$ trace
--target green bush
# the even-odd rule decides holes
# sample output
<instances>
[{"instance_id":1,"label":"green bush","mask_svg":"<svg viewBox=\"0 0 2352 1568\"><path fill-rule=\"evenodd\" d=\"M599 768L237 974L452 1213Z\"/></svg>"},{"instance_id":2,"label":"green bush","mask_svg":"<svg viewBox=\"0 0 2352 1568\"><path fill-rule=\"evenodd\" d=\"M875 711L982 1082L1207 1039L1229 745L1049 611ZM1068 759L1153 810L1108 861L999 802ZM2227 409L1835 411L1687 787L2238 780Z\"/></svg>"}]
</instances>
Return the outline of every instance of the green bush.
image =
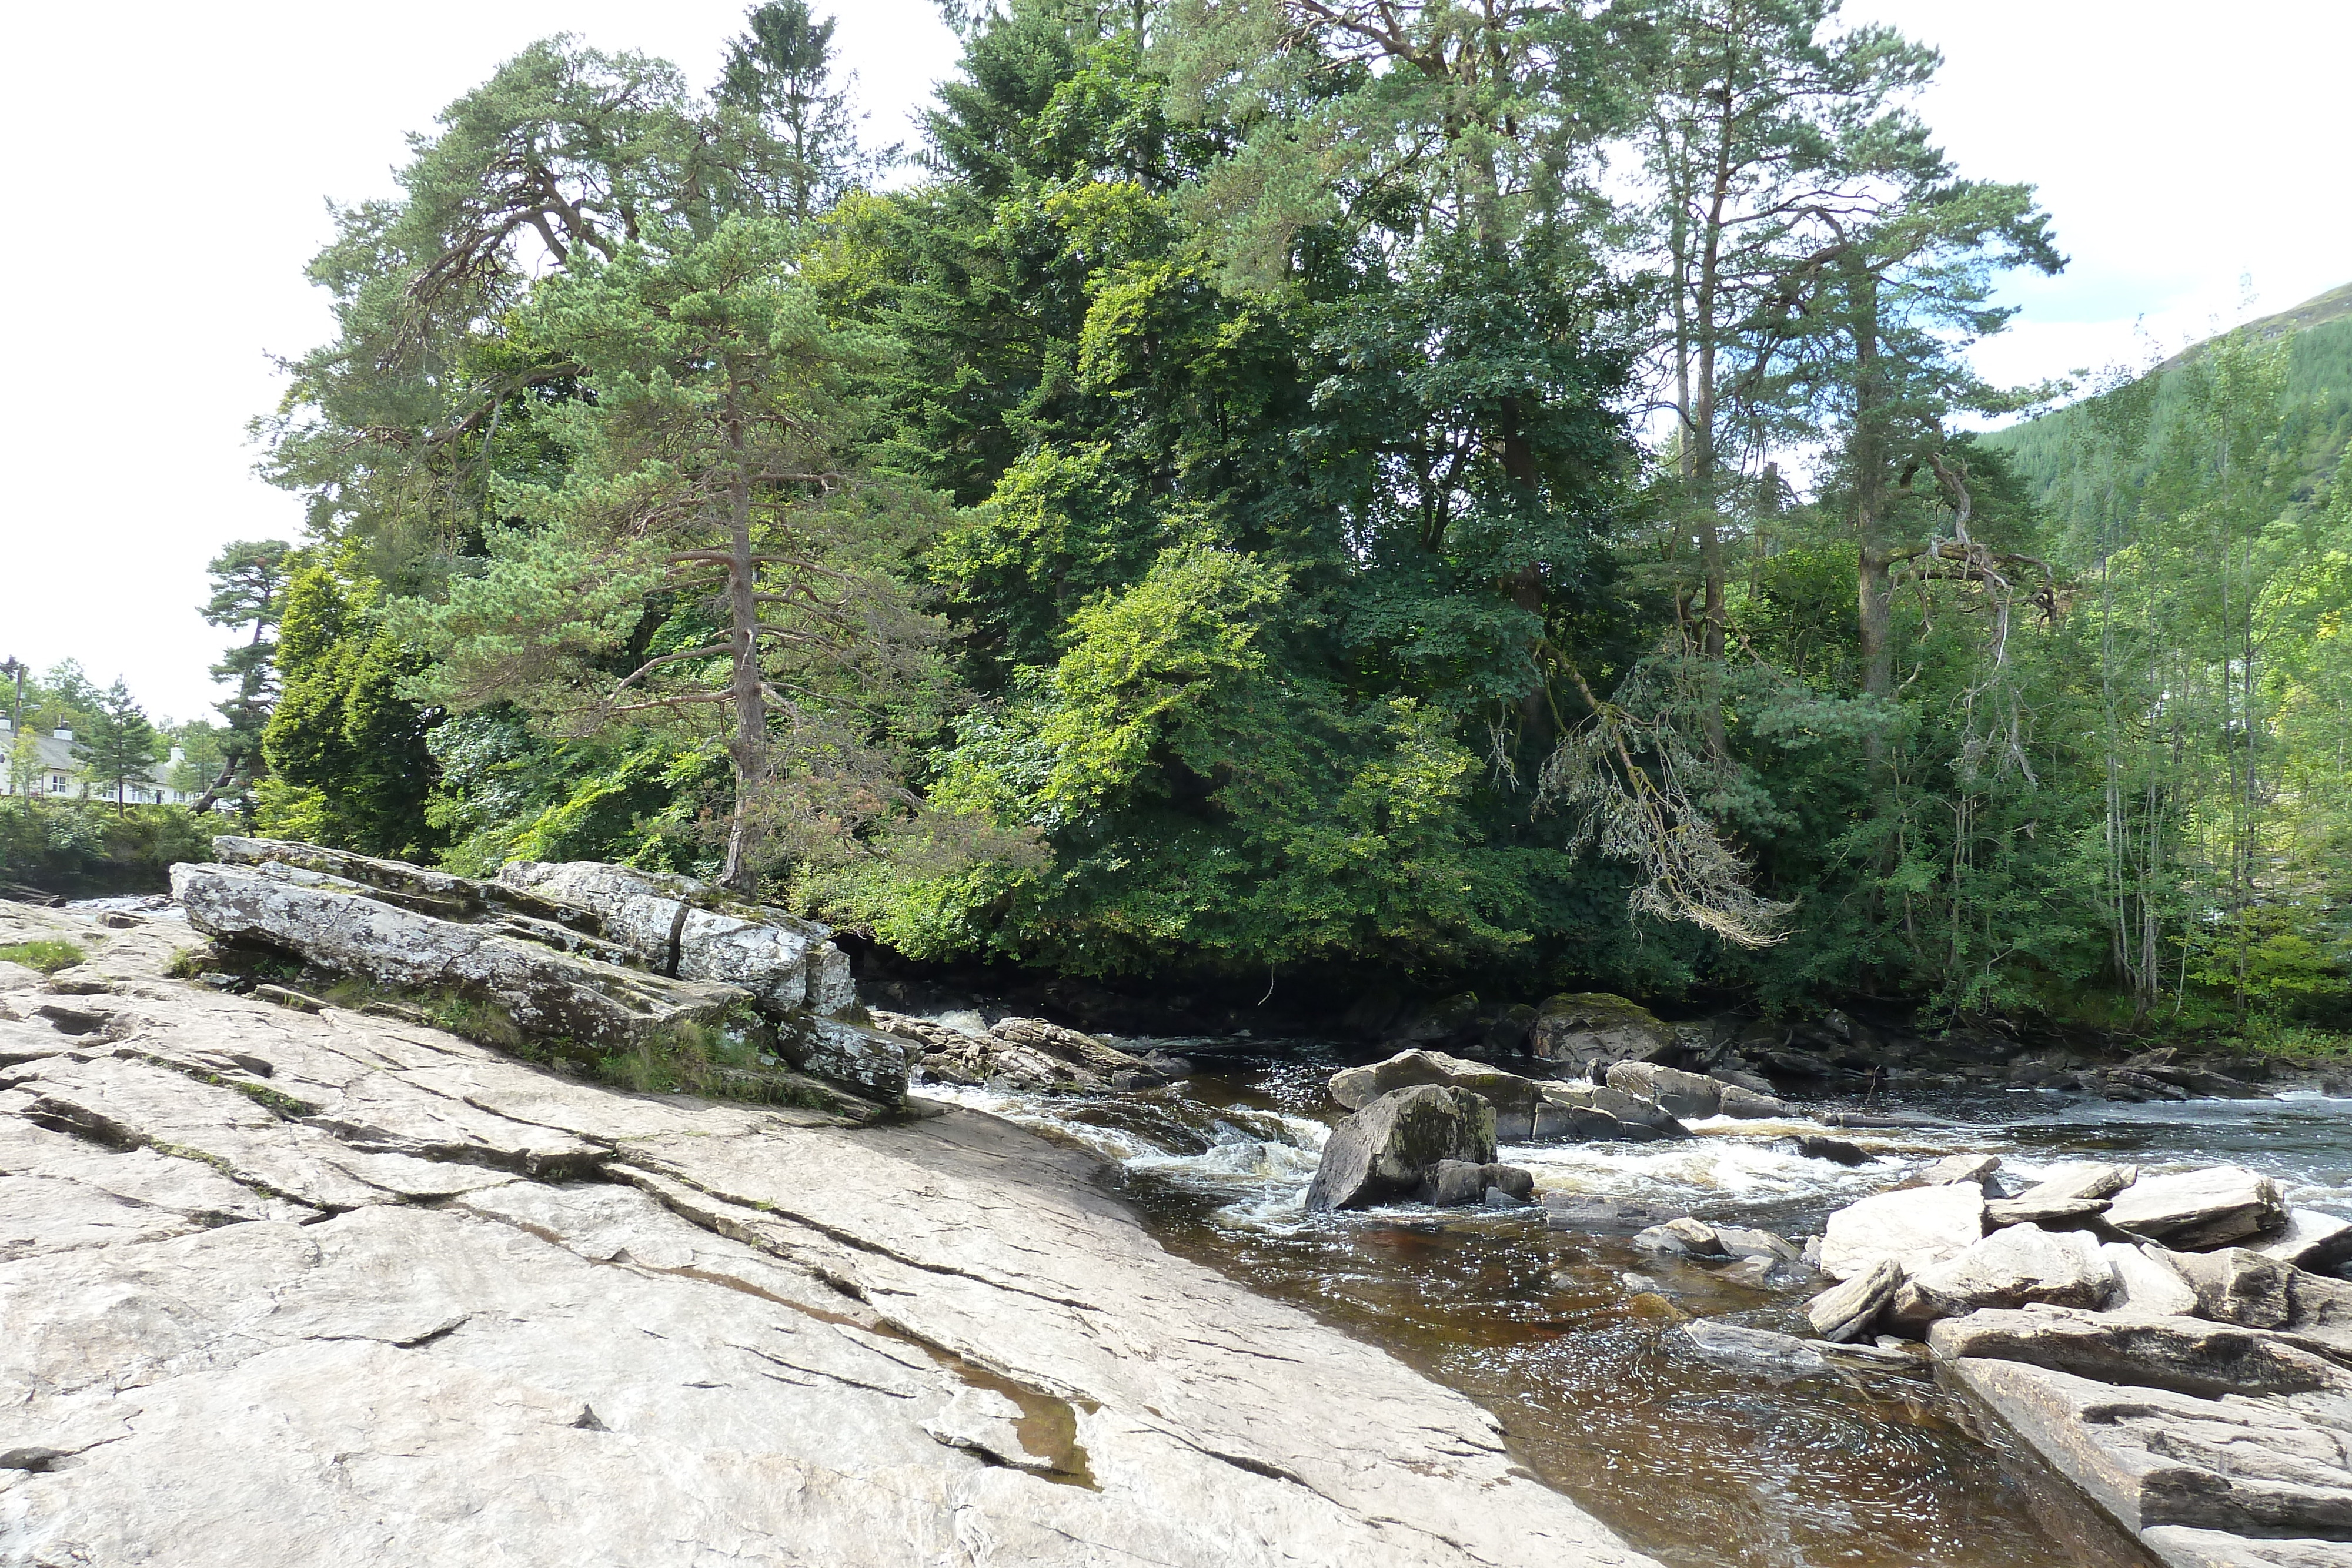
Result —
<instances>
[{"instance_id":1,"label":"green bush","mask_svg":"<svg viewBox=\"0 0 2352 1568\"><path fill-rule=\"evenodd\" d=\"M118 814L111 804L13 800L0 804L0 882L19 883L51 894L79 897L166 891L172 864L208 859L215 821L201 821L187 809L174 806L138 806Z\"/></svg>"}]
</instances>

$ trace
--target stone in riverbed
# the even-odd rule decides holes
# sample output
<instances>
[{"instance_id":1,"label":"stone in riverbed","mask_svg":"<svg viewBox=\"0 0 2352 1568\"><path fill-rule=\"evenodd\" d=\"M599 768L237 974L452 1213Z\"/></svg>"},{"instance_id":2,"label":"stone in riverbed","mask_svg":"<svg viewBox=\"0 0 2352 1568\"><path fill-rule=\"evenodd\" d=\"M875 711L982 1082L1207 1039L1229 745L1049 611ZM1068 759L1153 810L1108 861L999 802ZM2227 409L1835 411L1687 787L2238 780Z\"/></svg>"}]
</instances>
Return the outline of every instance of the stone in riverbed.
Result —
<instances>
[{"instance_id":1,"label":"stone in riverbed","mask_svg":"<svg viewBox=\"0 0 2352 1568\"><path fill-rule=\"evenodd\" d=\"M2116 1194L2105 1216L2117 1228L2179 1250L2199 1250L2278 1233L2287 1226L2288 1211L2274 1179L2241 1167L2221 1166L2171 1175L2142 1177Z\"/></svg>"},{"instance_id":2,"label":"stone in riverbed","mask_svg":"<svg viewBox=\"0 0 2352 1568\"><path fill-rule=\"evenodd\" d=\"M1604 1234L1627 1235L1681 1217L1675 1210L1639 1200L1600 1197L1560 1191L1548 1191L1540 1196L1548 1228Z\"/></svg>"},{"instance_id":3,"label":"stone in riverbed","mask_svg":"<svg viewBox=\"0 0 2352 1568\"><path fill-rule=\"evenodd\" d=\"M2261 1242L2252 1249L2266 1257L2316 1273L2333 1270L2352 1257L2352 1221L2314 1210L2291 1208L2285 1228L2272 1239Z\"/></svg>"},{"instance_id":4,"label":"stone in riverbed","mask_svg":"<svg viewBox=\"0 0 2352 1568\"><path fill-rule=\"evenodd\" d=\"M1674 1031L1646 1009L1621 997L1602 992L1555 995L1539 1005L1528 1034L1528 1049L1535 1057L1581 1068L1626 1061L1654 1061L1672 1053L1678 1046Z\"/></svg>"},{"instance_id":5,"label":"stone in riverbed","mask_svg":"<svg viewBox=\"0 0 2352 1568\"><path fill-rule=\"evenodd\" d=\"M2032 1226L2072 1229L2097 1219L2108 1207L2108 1199L2032 1200L1992 1198L1987 1204L1987 1220L1990 1227Z\"/></svg>"},{"instance_id":6,"label":"stone in riverbed","mask_svg":"<svg viewBox=\"0 0 2352 1568\"><path fill-rule=\"evenodd\" d=\"M2125 1242L2102 1243L2101 1250L2116 1275L2116 1290L2107 1301L2107 1311L2142 1316L2194 1315L2200 1311L2198 1293L2171 1264L2172 1254L2164 1249Z\"/></svg>"},{"instance_id":7,"label":"stone in riverbed","mask_svg":"<svg viewBox=\"0 0 2352 1568\"><path fill-rule=\"evenodd\" d=\"M2094 1238L2080 1232L2046 1232L2032 1225L2019 1225L1994 1232L1958 1255L1928 1268L1906 1281L1892 1302L1891 1316L1897 1324L1914 1326L1985 1308L2014 1308L2035 1302L2095 1310L2104 1306L2116 1287L2115 1270Z\"/></svg>"},{"instance_id":8,"label":"stone in riverbed","mask_svg":"<svg viewBox=\"0 0 2352 1568\"><path fill-rule=\"evenodd\" d=\"M1947 1156L1919 1172L1920 1179L1927 1186L1942 1186L1971 1183L1980 1187L2000 1168L2000 1161L1997 1155L1962 1154Z\"/></svg>"},{"instance_id":9,"label":"stone in riverbed","mask_svg":"<svg viewBox=\"0 0 2352 1568\"><path fill-rule=\"evenodd\" d=\"M1519 1207L1528 1202L1533 1187L1533 1175L1523 1168L1501 1164L1482 1165L1462 1160L1442 1159L1430 1167L1415 1195L1420 1200L1436 1207ZM1504 1201L1493 1201L1498 1193Z\"/></svg>"},{"instance_id":10,"label":"stone in riverbed","mask_svg":"<svg viewBox=\"0 0 2352 1568\"><path fill-rule=\"evenodd\" d=\"M1974 1245L1983 1236L1985 1201L1981 1192L1966 1185L1897 1190L1868 1197L1832 1214L1824 1228L1820 1265L1822 1271L1841 1281L1866 1271L1882 1258L1894 1258L1908 1273L1916 1273Z\"/></svg>"},{"instance_id":11,"label":"stone in riverbed","mask_svg":"<svg viewBox=\"0 0 2352 1568\"><path fill-rule=\"evenodd\" d=\"M2036 1307L2015 1311L1990 1309L1937 1322L1928 1330L1927 1343L1940 1360L1972 1358L2017 1361L2116 1384L2133 1384L2216 1398L2233 1394L2352 1393L2352 1372L2280 1334L2182 1316L2147 1317Z\"/></svg>"},{"instance_id":12,"label":"stone in riverbed","mask_svg":"<svg viewBox=\"0 0 2352 1568\"><path fill-rule=\"evenodd\" d=\"M1361 1207L1410 1194L1440 1160L1460 1160L1482 1166L1495 1163L1495 1114L1491 1103L1466 1091L1431 1083L1386 1092L1347 1118L1330 1134L1306 1199L1309 1212Z\"/></svg>"},{"instance_id":13,"label":"stone in riverbed","mask_svg":"<svg viewBox=\"0 0 2352 1568\"><path fill-rule=\"evenodd\" d=\"M1517 1141L1533 1135L1539 1094L1535 1082L1492 1066L1436 1051L1416 1050L1401 1052L1381 1062L1344 1070L1333 1075L1328 1087L1332 1099L1344 1108L1354 1112L1386 1092L1419 1084L1434 1083L1465 1090L1487 1100L1496 1108L1497 1138Z\"/></svg>"},{"instance_id":14,"label":"stone in riverbed","mask_svg":"<svg viewBox=\"0 0 2352 1568\"><path fill-rule=\"evenodd\" d=\"M1881 1258L1868 1270L1815 1297L1806 1304L1806 1314L1818 1337L1831 1342L1846 1342L1864 1334L1894 1297L1904 1280L1902 1266L1892 1258Z\"/></svg>"},{"instance_id":15,"label":"stone in riverbed","mask_svg":"<svg viewBox=\"0 0 2352 1568\"><path fill-rule=\"evenodd\" d=\"M1773 1145L1775 1151L1791 1154L1802 1158L1818 1159L1849 1167L1857 1167L1870 1163L1874 1156L1858 1145L1844 1140L1807 1134L1777 1140Z\"/></svg>"},{"instance_id":16,"label":"stone in riverbed","mask_svg":"<svg viewBox=\"0 0 2352 1568\"><path fill-rule=\"evenodd\" d=\"M2060 1203L2079 1200L2108 1199L2138 1179L2139 1167L2092 1162L2063 1165L2019 1195L2014 1201Z\"/></svg>"},{"instance_id":17,"label":"stone in riverbed","mask_svg":"<svg viewBox=\"0 0 2352 1568\"><path fill-rule=\"evenodd\" d=\"M1694 1120L1723 1115L1751 1119L1789 1115L1791 1109L1782 1101L1718 1079L1657 1065L1654 1062L1627 1061L1613 1063L1607 1069L1607 1086L1653 1102L1677 1120Z\"/></svg>"},{"instance_id":18,"label":"stone in riverbed","mask_svg":"<svg viewBox=\"0 0 2352 1568\"><path fill-rule=\"evenodd\" d=\"M1542 1097L1535 1110L1533 1134L1538 1141L1565 1138L1580 1141L1621 1141L1645 1142L1690 1136L1689 1130L1653 1102L1604 1085L1545 1082L1537 1085Z\"/></svg>"},{"instance_id":19,"label":"stone in riverbed","mask_svg":"<svg viewBox=\"0 0 2352 1568\"><path fill-rule=\"evenodd\" d=\"M2232 1248L2208 1253L2170 1252L2162 1259L2195 1293L2199 1314L2220 1322L2263 1329L2285 1328L2295 1315L2289 1282L2294 1270L2288 1266L2245 1249Z\"/></svg>"},{"instance_id":20,"label":"stone in riverbed","mask_svg":"<svg viewBox=\"0 0 2352 1568\"><path fill-rule=\"evenodd\" d=\"M1828 1364L1820 1353L1793 1336L1704 1318L1680 1324L1677 1331L1684 1340L1713 1362L1778 1382L1827 1372Z\"/></svg>"}]
</instances>

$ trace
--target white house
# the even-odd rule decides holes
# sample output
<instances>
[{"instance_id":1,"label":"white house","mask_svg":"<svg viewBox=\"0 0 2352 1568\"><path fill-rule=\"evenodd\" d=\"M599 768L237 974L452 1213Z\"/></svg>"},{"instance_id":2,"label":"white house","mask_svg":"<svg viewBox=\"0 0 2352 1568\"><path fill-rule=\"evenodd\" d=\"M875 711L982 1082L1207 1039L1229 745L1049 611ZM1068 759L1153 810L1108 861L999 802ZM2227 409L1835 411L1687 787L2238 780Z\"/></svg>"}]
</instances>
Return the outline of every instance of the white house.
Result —
<instances>
[{"instance_id":1,"label":"white house","mask_svg":"<svg viewBox=\"0 0 2352 1568\"><path fill-rule=\"evenodd\" d=\"M48 733L31 732L38 765L30 790L33 795L115 801L114 781L93 783L85 778L87 766L74 756L72 730L61 727ZM131 779L121 797L126 803L190 804L197 798L195 793L175 789L169 781L173 769L185 759L182 747L173 747L168 761L153 764L144 776ZM16 794L14 760L17 737L10 717L0 714L0 795Z\"/></svg>"}]
</instances>

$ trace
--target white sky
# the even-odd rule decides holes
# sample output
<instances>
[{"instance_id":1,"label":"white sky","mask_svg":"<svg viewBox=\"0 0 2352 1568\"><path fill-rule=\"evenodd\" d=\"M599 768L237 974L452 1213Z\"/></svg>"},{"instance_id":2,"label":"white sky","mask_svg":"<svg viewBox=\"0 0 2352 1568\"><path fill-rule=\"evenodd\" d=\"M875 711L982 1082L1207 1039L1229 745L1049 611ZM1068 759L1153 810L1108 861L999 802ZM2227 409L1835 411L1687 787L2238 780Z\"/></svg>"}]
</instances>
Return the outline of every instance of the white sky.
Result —
<instances>
[{"instance_id":1,"label":"white sky","mask_svg":"<svg viewBox=\"0 0 2352 1568\"><path fill-rule=\"evenodd\" d=\"M404 137L529 41L559 31L669 57L707 84L749 0L413 0L393 10L334 4L129 4L104 6L16 4L0 15L0 58L13 63L0 104L0 144L13 149L0 188L10 220L0 262L12 351L0 383L0 651L40 668L72 656L102 684L121 674L152 713L204 713L215 693L205 672L226 638L196 616L207 559L227 539L299 536L296 500L254 479L244 424L281 390L267 356L296 354L328 336L329 316L300 268L329 235L323 203L389 193ZM1889 21L1944 48L1948 63L1925 110L1966 173L2038 183L2073 266L2063 278L2018 281L2021 321L1979 356L1993 377L2022 382L2145 355L2136 321L2166 350L2239 318L2247 276L2261 314L2352 280L2352 204L2344 201L2345 61L2352 58L2352 5L2343 0L1848 0L1850 16ZM890 140L956 56L929 0L838 0L839 37L879 140Z\"/></svg>"}]
</instances>

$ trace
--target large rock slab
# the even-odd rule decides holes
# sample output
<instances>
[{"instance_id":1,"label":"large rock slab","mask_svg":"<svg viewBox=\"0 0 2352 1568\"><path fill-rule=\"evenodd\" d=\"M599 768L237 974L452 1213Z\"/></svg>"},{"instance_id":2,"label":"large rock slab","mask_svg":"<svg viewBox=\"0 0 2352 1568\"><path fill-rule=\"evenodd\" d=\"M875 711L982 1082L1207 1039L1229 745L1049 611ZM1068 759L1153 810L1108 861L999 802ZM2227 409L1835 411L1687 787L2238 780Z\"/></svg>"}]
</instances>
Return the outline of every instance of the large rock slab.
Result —
<instances>
[{"instance_id":1,"label":"large rock slab","mask_svg":"<svg viewBox=\"0 0 2352 1568\"><path fill-rule=\"evenodd\" d=\"M291 881L272 862L248 868L184 862L173 868L173 887L194 927L209 936L281 948L323 967L391 987L420 991L454 990L493 1003L526 1033L622 1047L643 1045L684 1024L716 1027L730 1008L752 999L744 989L644 973L398 906L355 893Z\"/></svg>"},{"instance_id":2,"label":"large rock slab","mask_svg":"<svg viewBox=\"0 0 2352 1568\"><path fill-rule=\"evenodd\" d=\"M499 869L499 883L596 915L601 936L627 948L666 975L742 987L771 1007L833 1015L856 1006L847 956L830 944L831 928L731 897L693 879L593 862L513 862Z\"/></svg>"},{"instance_id":3,"label":"large rock slab","mask_svg":"<svg viewBox=\"0 0 2352 1568\"><path fill-rule=\"evenodd\" d=\"M1891 1309L1894 1319L1913 1326L1987 1308L2017 1308L2034 1303L2096 1310L2105 1306L2116 1286L2116 1271L2094 1237L2081 1232L2046 1232L2032 1225L2019 1225L1994 1232L1959 1253L1910 1276L1896 1293Z\"/></svg>"},{"instance_id":4,"label":"large rock slab","mask_svg":"<svg viewBox=\"0 0 2352 1568\"><path fill-rule=\"evenodd\" d=\"M1677 1044L1673 1030L1638 1004L1606 992L1555 995L1539 1005L1528 1036L1528 1051L1538 1058L1583 1069L1626 1061L1656 1061L1673 1053Z\"/></svg>"},{"instance_id":5,"label":"large rock slab","mask_svg":"<svg viewBox=\"0 0 2352 1568\"><path fill-rule=\"evenodd\" d=\"M2189 1172L2141 1177L2115 1195L2105 1215L2108 1224L2180 1251L2202 1249L2282 1232L2288 1223L2288 1210L2275 1180L2242 1167L2219 1166Z\"/></svg>"},{"instance_id":6,"label":"large rock slab","mask_svg":"<svg viewBox=\"0 0 2352 1568\"><path fill-rule=\"evenodd\" d=\"M1806 1304L1805 1312L1818 1338L1832 1343L1852 1342L1869 1331L1883 1311L1891 1303L1905 1281L1901 1264L1892 1258L1880 1258L1873 1266L1813 1298Z\"/></svg>"},{"instance_id":7,"label":"large rock slab","mask_svg":"<svg viewBox=\"0 0 2352 1568\"><path fill-rule=\"evenodd\" d=\"M1928 1331L1927 1344L1940 1360L1969 1358L2017 1361L2111 1383L2133 1384L2209 1397L2263 1393L2352 1392L2352 1371L2279 1333L2186 1317L2145 1317L2036 1306L2017 1311L1988 1310L1936 1322Z\"/></svg>"},{"instance_id":8,"label":"large rock slab","mask_svg":"<svg viewBox=\"0 0 2352 1568\"><path fill-rule=\"evenodd\" d=\"M2100 1250L2116 1274L2116 1287L2106 1304L2109 1311L2144 1316L2196 1315L2200 1310L2198 1292L2172 1263L2173 1254L2151 1244L2103 1243Z\"/></svg>"},{"instance_id":9,"label":"large rock slab","mask_svg":"<svg viewBox=\"0 0 2352 1568\"><path fill-rule=\"evenodd\" d=\"M1415 1050L1401 1052L1381 1062L1342 1070L1330 1078L1328 1090L1336 1103L1352 1112L1390 1092L1419 1084L1439 1084L1466 1091L1486 1100L1496 1109L1497 1138L1520 1141L1534 1134L1536 1109L1541 1098L1535 1082L1487 1064L1430 1051Z\"/></svg>"},{"instance_id":10,"label":"large rock slab","mask_svg":"<svg viewBox=\"0 0 2352 1568\"><path fill-rule=\"evenodd\" d=\"M1821 1250L1820 1269L1835 1279L1844 1280L1867 1271L1883 1259L1893 1259L1911 1276L1973 1247L1985 1234L1985 1199L1981 1191L1969 1183L1885 1192L1861 1200L1832 1214L1825 1225Z\"/></svg>"},{"instance_id":11,"label":"large rock slab","mask_svg":"<svg viewBox=\"0 0 2352 1568\"><path fill-rule=\"evenodd\" d=\"M1487 1101L1465 1090L1429 1084L1389 1092L1344 1120L1329 1135L1305 1202L1310 1212L1366 1207L1413 1193L1439 1161L1454 1160L1483 1166L1496 1162L1495 1110Z\"/></svg>"},{"instance_id":12,"label":"large rock slab","mask_svg":"<svg viewBox=\"0 0 2352 1568\"><path fill-rule=\"evenodd\" d=\"M2209 1399L2144 1387L2118 1387L2058 1371L2000 1361L1963 1359L1950 1364L1960 1383L2127 1531L2176 1527L2259 1537L2304 1536L2352 1539L2352 1478L2341 1433L2318 1425L2282 1402L2243 1398Z\"/></svg>"},{"instance_id":13,"label":"large rock slab","mask_svg":"<svg viewBox=\"0 0 2352 1568\"><path fill-rule=\"evenodd\" d=\"M2335 1270L2352 1259L2352 1220L2305 1208L2290 1209L2285 1226L2274 1236L2256 1242L2253 1249L2263 1255L2300 1269L2320 1273Z\"/></svg>"},{"instance_id":14,"label":"large rock slab","mask_svg":"<svg viewBox=\"0 0 2352 1568\"><path fill-rule=\"evenodd\" d=\"M393 1562L425 1568L804 1563L850 1568L1029 1563L1046 1568L1653 1568L1563 1497L1518 1472L1491 1417L1391 1357L1163 1250L1097 1182L1092 1160L971 1113L853 1130L809 1111L625 1093L525 1064L443 1030L335 1009L303 1015L162 977L171 942L0 904L0 941L68 932L89 944L131 1031L107 1049L24 1063L25 1083L0 1092L1 1228L70 1243L0 1262L0 1451L26 1463L0 1469L0 1561L256 1568ZM381 1186L344 1213L323 1216L258 1190L257 1173L390 1153L449 1174L429 1197ZM233 1052L268 1103L157 1061L198 1063ZM546 1146L593 1148L596 1168L488 1169ZM59 1125L26 1121L46 1096Z\"/></svg>"}]
</instances>

